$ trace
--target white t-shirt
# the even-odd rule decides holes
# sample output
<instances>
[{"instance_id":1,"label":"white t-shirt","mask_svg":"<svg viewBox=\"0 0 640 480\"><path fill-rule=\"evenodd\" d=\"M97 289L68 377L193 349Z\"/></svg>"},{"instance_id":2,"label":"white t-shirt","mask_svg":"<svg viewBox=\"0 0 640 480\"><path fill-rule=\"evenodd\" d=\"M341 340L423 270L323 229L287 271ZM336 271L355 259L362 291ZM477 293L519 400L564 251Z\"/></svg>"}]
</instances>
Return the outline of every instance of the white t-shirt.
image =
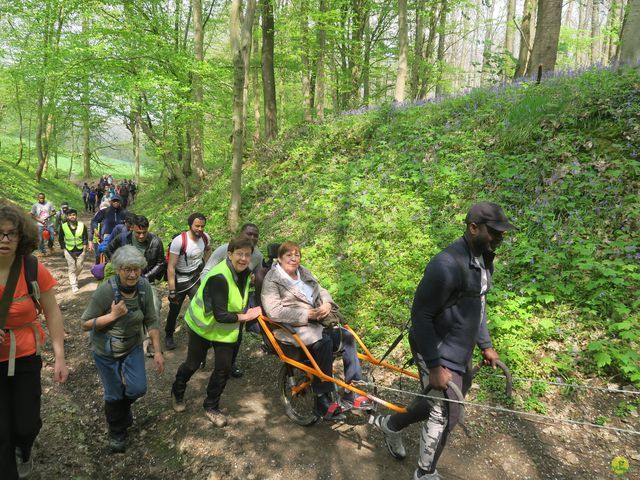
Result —
<instances>
[{"instance_id":1,"label":"white t-shirt","mask_svg":"<svg viewBox=\"0 0 640 480\"><path fill-rule=\"evenodd\" d=\"M31 210L31 214L35 216L39 219L43 221L47 226L51 225L53 219L52 216L54 210L53 206L50 202L46 201L43 205L39 201L33 205Z\"/></svg>"},{"instance_id":2,"label":"white t-shirt","mask_svg":"<svg viewBox=\"0 0 640 480\"><path fill-rule=\"evenodd\" d=\"M481 292L480 290L481 298L481 305L480 324L483 319L485 314L486 304L486 293L488 289L488 271L485 266L483 257L481 256L479 257L474 257L475 262L477 266L481 269Z\"/></svg>"},{"instance_id":3,"label":"white t-shirt","mask_svg":"<svg viewBox=\"0 0 640 480\"><path fill-rule=\"evenodd\" d=\"M178 256L178 261L176 265L176 281L182 283L190 280L193 272L197 270L201 266L204 254L205 246L204 240L200 237L195 243L187 232L187 243L185 255L181 255L182 241L182 235L178 235L171 241L169 252ZM203 233L209 242L210 238L207 233Z\"/></svg>"}]
</instances>

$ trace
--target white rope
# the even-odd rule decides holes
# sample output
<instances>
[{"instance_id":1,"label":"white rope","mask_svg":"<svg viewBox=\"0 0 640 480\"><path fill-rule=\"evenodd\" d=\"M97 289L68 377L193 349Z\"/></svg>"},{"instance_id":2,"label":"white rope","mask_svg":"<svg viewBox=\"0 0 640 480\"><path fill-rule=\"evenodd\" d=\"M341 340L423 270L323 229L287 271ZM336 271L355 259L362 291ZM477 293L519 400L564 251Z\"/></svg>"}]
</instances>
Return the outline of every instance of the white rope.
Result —
<instances>
[{"instance_id":1,"label":"white rope","mask_svg":"<svg viewBox=\"0 0 640 480\"><path fill-rule=\"evenodd\" d=\"M407 394L439 401L444 401L477 407L505 413L509 413L541 419L550 420L554 422L560 422L612 431L619 433L624 433L636 435L640 435L640 431L629 429L625 429L596 424L588 422L568 419L527 412L523 412L509 409L502 407L493 406L469 401L462 401L446 398L433 396L394 388L368 382L361 382L368 386L376 387L399 393Z\"/></svg>"},{"instance_id":2,"label":"white rope","mask_svg":"<svg viewBox=\"0 0 640 480\"><path fill-rule=\"evenodd\" d=\"M594 390L602 391L608 393L619 393L633 395L640 395L640 391L619 389L600 387L576 384L571 384L567 383L525 378L521 377L512 377L512 381L523 381L533 383L540 383L570 388ZM489 373L484 375L502 378L506 378L505 375Z\"/></svg>"}]
</instances>

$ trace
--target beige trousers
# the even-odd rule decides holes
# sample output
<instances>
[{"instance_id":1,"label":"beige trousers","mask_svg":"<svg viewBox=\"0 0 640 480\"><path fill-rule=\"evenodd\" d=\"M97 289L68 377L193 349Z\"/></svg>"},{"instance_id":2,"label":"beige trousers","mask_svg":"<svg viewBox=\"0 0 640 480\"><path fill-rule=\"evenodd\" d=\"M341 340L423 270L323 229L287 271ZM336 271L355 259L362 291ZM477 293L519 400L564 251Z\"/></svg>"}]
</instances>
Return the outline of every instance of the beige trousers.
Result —
<instances>
[{"instance_id":1,"label":"beige trousers","mask_svg":"<svg viewBox=\"0 0 640 480\"><path fill-rule=\"evenodd\" d=\"M68 268L68 274L71 287L76 286L77 288L77 276L81 273L86 252L87 251L83 251L76 259L65 249L64 254L67 262Z\"/></svg>"}]
</instances>

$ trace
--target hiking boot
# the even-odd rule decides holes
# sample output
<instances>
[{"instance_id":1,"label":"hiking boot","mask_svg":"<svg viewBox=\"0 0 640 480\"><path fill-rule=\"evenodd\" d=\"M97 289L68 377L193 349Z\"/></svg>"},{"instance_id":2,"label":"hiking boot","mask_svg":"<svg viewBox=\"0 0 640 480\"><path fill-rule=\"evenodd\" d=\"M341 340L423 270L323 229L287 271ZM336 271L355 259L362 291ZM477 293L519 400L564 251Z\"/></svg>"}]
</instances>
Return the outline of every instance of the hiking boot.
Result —
<instances>
[{"instance_id":1,"label":"hiking boot","mask_svg":"<svg viewBox=\"0 0 640 480\"><path fill-rule=\"evenodd\" d=\"M127 445L126 439L126 435L121 435L109 434L109 447L112 453L125 453Z\"/></svg>"},{"instance_id":2,"label":"hiking boot","mask_svg":"<svg viewBox=\"0 0 640 480\"><path fill-rule=\"evenodd\" d=\"M172 350L176 349L176 344L174 340L173 336L166 336L165 341L165 346L166 350Z\"/></svg>"},{"instance_id":3,"label":"hiking boot","mask_svg":"<svg viewBox=\"0 0 640 480\"><path fill-rule=\"evenodd\" d=\"M19 479L24 479L28 478L31 474L33 469L33 454L26 460L23 459L22 450L17 446L15 450L16 464Z\"/></svg>"},{"instance_id":4,"label":"hiking boot","mask_svg":"<svg viewBox=\"0 0 640 480\"><path fill-rule=\"evenodd\" d=\"M242 371L238 366L238 365L234 363L231 368L230 373L231 377L238 378L242 377L243 376L243 372Z\"/></svg>"},{"instance_id":5,"label":"hiking boot","mask_svg":"<svg viewBox=\"0 0 640 480\"><path fill-rule=\"evenodd\" d=\"M316 414L326 421L342 421L346 420L346 416L344 415L343 410L339 402L333 401L330 394L320 394L315 397L315 402L314 409Z\"/></svg>"},{"instance_id":6,"label":"hiking boot","mask_svg":"<svg viewBox=\"0 0 640 480\"><path fill-rule=\"evenodd\" d=\"M388 422L391 415L382 416L381 414L376 416L371 416L369 422L371 424L383 433L385 444L388 450L393 457L400 460L404 459L406 456L406 451L402 441L402 437L401 432L397 432L389 429Z\"/></svg>"},{"instance_id":7,"label":"hiking boot","mask_svg":"<svg viewBox=\"0 0 640 480\"><path fill-rule=\"evenodd\" d=\"M175 412L179 413L185 411L186 407L186 404L184 400L183 396L179 396L174 392L172 391L171 393L172 407Z\"/></svg>"},{"instance_id":8,"label":"hiking boot","mask_svg":"<svg viewBox=\"0 0 640 480\"><path fill-rule=\"evenodd\" d=\"M205 416L212 422L214 426L221 428L227 425L227 419L225 415L221 411L213 409L206 409L205 412Z\"/></svg>"},{"instance_id":9,"label":"hiking boot","mask_svg":"<svg viewBox=\"0 0 640 480\"><path fill-rule=\"evenodd\" d=\"M437 470L433 470L435 471L432 473L423 472L421 476L419 473L422 469L416 469L414 473L414 475L413 479L416 480L443 480L443 478L438 474Z\"/></svg>"}]
</instances>

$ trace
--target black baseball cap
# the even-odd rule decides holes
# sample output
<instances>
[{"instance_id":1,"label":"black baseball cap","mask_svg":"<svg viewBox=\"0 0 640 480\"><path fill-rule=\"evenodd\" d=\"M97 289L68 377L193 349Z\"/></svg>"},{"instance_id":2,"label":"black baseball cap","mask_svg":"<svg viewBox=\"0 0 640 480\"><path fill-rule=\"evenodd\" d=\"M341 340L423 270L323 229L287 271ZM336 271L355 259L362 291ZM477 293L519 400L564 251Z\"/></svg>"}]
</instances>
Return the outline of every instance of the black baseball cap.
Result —
<instances>
[{"instance_id":1,"label":"black baseball cap","mask_svg":"<svg viewBox=\"0 0 640 480\"><path fill-rule=\"evenodd\" d=\"M512 224L511 224L501 207L495 203L487 202L480 202L472 206L466 215L465 222L468 225L472 223L479 224L485 224L494 229L502 232L517 228Z\"/></svg>"}]
</instances>

